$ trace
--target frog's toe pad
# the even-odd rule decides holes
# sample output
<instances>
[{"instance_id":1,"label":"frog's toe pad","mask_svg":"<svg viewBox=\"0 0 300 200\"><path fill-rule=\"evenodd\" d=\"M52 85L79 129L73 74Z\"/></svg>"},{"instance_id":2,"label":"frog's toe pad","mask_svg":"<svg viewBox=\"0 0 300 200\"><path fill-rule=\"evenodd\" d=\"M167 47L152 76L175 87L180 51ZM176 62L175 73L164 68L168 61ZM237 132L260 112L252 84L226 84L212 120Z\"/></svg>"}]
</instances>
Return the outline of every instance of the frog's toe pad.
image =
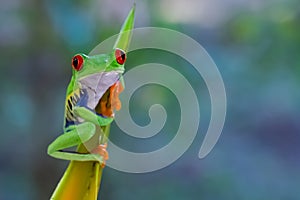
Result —
<instances>
[{"instance_id":1,"label":"frog's toe pad","mask_svg":"<svg viewBox=\"0 0 300 200\"><path fill-rule=\"evenodd\" d=\"M90 153L97 154L103 157L103 161L101 165L102 169L103 167L104 169L106 162L107 159L108 161L109 157L106 147L107 149L107 143L99 145L91 151L92 152Z\"/></svg>"}]
</instances>

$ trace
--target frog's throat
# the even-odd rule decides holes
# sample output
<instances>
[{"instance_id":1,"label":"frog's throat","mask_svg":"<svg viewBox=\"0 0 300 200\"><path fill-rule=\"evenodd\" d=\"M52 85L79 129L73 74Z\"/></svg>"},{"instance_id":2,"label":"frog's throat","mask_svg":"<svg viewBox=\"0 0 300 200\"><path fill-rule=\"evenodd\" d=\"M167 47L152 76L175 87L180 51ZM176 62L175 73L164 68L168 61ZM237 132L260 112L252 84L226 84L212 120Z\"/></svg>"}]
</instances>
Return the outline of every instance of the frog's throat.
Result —
<instances>
[{"instance_id":1,"label":"frog's throat","mask_svg":"<svg viewBox=\"0 0 300 200\"><path fill-rule=\"evenodd\" d=\"M108 89L118 81L121 75L119 72L102 72L100 73L95 74L85 77L84 77L79 80L81 87L81 89L87 91L87 94L88 98L85 106L94 111L99 102L102 97Z\"/></svg>"}]
</instances>

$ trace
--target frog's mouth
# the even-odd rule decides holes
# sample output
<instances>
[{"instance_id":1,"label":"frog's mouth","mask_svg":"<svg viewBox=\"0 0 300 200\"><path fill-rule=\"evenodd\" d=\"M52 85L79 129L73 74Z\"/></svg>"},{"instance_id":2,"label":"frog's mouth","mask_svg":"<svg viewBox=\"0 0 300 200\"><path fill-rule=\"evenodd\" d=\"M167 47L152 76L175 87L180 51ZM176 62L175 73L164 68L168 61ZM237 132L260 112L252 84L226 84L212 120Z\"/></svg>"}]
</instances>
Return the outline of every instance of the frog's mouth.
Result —
<instances>
[{"instance_id":1,"label":"frog's mouth","mask_svg":"<svg viewBox=\"0 0 300 200\"><path fill-rule=\"evenodd\" d=\"M119 98L119 95L124 89L122 84L119 80L116 82L111 86L107 89L100 99L95 109L96 113L101 115L104 117L114 117L114 111L117 110L117 111L120 110L121 106L121 102Z\"/></svg>"}]
</instances>

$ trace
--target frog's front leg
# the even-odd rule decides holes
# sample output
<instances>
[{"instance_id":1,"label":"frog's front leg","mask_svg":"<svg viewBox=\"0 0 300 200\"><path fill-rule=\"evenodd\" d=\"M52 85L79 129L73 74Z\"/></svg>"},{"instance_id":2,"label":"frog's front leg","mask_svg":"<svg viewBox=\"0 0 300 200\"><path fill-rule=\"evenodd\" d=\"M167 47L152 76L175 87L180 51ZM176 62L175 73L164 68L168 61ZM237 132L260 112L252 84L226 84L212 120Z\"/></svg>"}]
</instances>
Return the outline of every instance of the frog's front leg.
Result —
<instances>
[{"instance_id":1,"label":"frog's front leg","mask_svg":"<svg viewBox=\"0 0 300 200\"><path fill-rule=\"evenodd\" d=\"M99 116L90 110L84 107L74 107L74 112L76 116L78 116L88 122L90 122L96 125L101 126L106 126L110 124L113 120L113 118L106 118Z\"/></svg>"},{"instance_id":2,"label":"frog's front leg","mask_svg":"<svg viewBox=\"0 0 300 200\"><path fill-rule=\"evenodd\" d=\"M110 124L113 120L113 118L106 118L99 116L90 110L84 107L81 107L78 106L74 107L74 114L79 117L88 122L90 122L98 126L106 126ZM95 148L91 151L91 153L101 155L104 160L103 161L101 164L101 167L105 167L105 161L109 158L108 153L106 149L107 147L107 143L102 144L100 141L100 144Z\"/></svg>"}]
</instances>

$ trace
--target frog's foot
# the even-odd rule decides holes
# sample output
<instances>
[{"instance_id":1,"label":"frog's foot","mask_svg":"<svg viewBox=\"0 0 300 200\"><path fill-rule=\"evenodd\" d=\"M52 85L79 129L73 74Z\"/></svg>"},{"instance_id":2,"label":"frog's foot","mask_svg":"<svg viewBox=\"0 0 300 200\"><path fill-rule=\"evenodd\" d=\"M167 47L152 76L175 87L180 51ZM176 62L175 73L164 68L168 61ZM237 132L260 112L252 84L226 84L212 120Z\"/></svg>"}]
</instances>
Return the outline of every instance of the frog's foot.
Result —
<instances>
[{"instance_id":1,"label":"frog's foot","mask_svg":"<svg viewBox=\"0 0 300 200\"><path fill-rule=\"evenodd\" d=\"M106 160L110 159L109 158L109 157L108 153L106 149L107 147L107 143L103 144L101 144L99 145L91 151L91 153L96 154L97 154L103 157L103 161L101 165L102 168L104 168L106 164Z\"/></svg>"},{"instance_id":2,"label":"frog's foot","mask_svg":"<svg viewBox=\"0 0 300 200\"><path fill-rule=\"evenodd\" d=\"M110 118L114 117L114 111L117 110L117 111L121 109L121 102L119 98L119 94L124 90L124 88L121 82L122 81L117 81L116 83L109 87L106 91L102 96L97 105L95 109L96 113L97 113L105 117L110 117Z\"/></svg>"}]
</instances>

